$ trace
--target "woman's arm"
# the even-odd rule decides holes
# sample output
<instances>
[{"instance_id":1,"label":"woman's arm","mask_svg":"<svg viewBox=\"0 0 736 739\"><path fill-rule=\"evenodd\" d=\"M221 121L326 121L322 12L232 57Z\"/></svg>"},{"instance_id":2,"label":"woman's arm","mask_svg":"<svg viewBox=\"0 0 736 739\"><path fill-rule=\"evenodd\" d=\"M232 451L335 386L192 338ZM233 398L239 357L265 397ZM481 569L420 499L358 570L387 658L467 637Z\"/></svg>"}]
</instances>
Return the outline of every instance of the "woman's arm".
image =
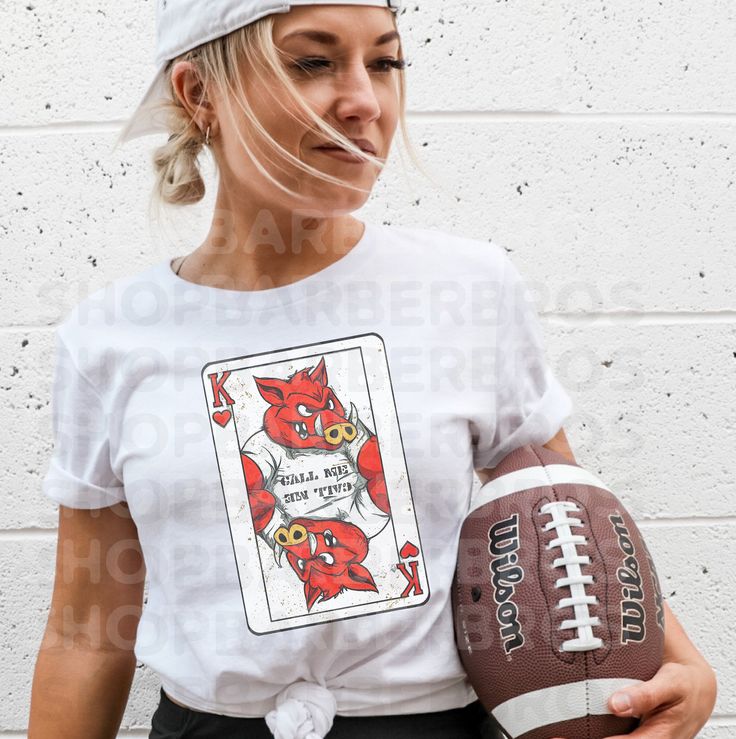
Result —
<instances>
[{"instance_id":1,"label":"woman's arm","mask_svg":"<svg viewBox=\"0 0 736 739\"><path fill-rule=\"evenodd\" d=\"M574 463L576 462L563 428L561 428L556 435L542 445L547 448L560 453L567 457ZM495 468L484 468L475 470L480 480L481 484L485 484L490 478L491 474Z\"/></svg>"},{"instance_id":2,"label":"woman's arm","mask_svg":"<svg viewBox=\"0 0 736 739\"><path fill-rule=\"evenodd\" d=\"M134 649L136 632L142 608L145 569L136 528L125 503L104 508L90 510L74 509L60 505L55 580L49 616L38 654L33 677L28 733L29 739L114 739L125 711L136 664Z\"/></svg>"},{"instance_id":3,"label":"woman's arm","mask_svg":"<svg viewBox=\"0 0 736 739\"><path fill-rule=\"evenodd\" d=\"M556 435L543 445L544 447L561 454L567 457L571 462L576 463L574 456L563 428L561 428Z\"/></svg>"}]
</instances>

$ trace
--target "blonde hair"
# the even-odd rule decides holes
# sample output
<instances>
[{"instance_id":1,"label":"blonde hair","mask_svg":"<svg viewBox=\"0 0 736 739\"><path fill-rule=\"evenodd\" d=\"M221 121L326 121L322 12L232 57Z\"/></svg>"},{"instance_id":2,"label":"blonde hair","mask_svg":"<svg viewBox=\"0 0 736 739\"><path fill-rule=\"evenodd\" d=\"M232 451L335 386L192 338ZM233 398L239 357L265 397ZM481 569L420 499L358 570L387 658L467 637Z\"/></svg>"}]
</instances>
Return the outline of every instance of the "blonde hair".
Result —
<instances>
[{"instance_id":1,"label":"blonde hair","mask_svg":"<svg viewBox=\"0 0 736 739\"><path fill-rule=\"evenodd\" d=\"M238 105L254 128L265 140L268 147L296 167L323 180L365 192L364 190L314 168L300 160L275 141L257 119L243 87L240 71L245 68L263 80L262 69L275 77L305 115L328 140L382 167L382 160L363 152L337 130L318 117L310 108L284 69L282 54L273 42L273 15L268 15L224 36L201 45L171 60L166 68L167 78L171 99L161 103L171 133L167 142L153 151L153 164L156 178L152 196L159 208L162 203L179 206L196 203L205 196L205 184L200 171L198 157L205 144L205 132L201 131L174 92L170 72L177 61L192 61L202 83L201 97L207 97L208 91L214 86L221 91L227 113L234 120L232 100ZM399 121L404 143L413 162L423 171L409 139L405 118L406 86L404 68L396 69L396 88L399 104ZM302 197L277 181L262 165L241 136L240 141L259 171L279 188L295 197ZM281 167L267 155L267 161L277 167ZM403 57L400 45L399 58Z\"/></svg>"}]
</instances>

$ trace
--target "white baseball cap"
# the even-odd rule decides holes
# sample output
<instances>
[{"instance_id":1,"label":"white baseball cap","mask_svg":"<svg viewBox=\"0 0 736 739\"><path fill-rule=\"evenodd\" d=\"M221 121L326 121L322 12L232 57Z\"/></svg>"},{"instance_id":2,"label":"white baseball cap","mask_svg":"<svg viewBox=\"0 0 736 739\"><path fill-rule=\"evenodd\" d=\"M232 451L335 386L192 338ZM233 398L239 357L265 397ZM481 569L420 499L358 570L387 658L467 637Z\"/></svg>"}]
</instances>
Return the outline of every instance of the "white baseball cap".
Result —
<instances>
[{"instance_id":1,"label":"white baseball cap","mask_svg":"<svg viewBox=\"0 0 736 739\"><path fill-rule=\"evenodd\" d=\"M156 13L157 35L155 57L157 71L142 100L123 128L117 140L117 144L150 134L167 131L166 121L155 107L163 100L171 100L164 70L168 62L181 54L202 44L220 37L272 13L285 13L295 6L326 4L331 5L366 5L387 7L395 13L401 9L401 0L157 0Z\"/></svg>"}]
</instances>

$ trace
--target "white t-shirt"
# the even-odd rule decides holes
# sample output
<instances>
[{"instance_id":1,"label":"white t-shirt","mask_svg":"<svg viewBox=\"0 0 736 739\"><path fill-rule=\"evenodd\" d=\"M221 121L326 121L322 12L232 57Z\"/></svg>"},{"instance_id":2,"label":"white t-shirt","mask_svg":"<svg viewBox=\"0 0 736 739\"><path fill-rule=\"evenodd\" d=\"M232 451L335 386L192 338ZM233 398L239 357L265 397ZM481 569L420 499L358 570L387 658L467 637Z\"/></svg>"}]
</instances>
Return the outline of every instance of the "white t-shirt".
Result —
<instances>
[{"instance_id":1,"label":"white t-shirt","mask_svg":"<svg viewBox=\"0 0 736 739\"><path fill-rule=\"evenodd\" d=\"M434 230L367 223L361 241L329 267L288 285L249 292L197 285L174 274L168 257L134 276L118 279L79 302L58 327L52 405L55 446L43 484L44 495L66 506L91 509L126 501L136 524L150 582L135 646L136 658L158 674L168 695L194 709L233 716L264 717L283 703L294 683L317 725L329 726L334 715L359 716L428 712L463 707L476 699L456 651L450 597L460 528L469 507L474 468L492 466L517 446L549 441L572 411L572 401L545 361L542 332L531 294L501 246ZM345 531L357 532L348 570L355 587L326 599L324 590L298 578L304 557L276 564L277 538L299 517L302 535L318 524L309 517L328 518ZM371 579L400 575L395 564L384 571L359 546L390 540L394 521L407 530L393 536L405 557L421 548L423 588L410 607L391 608L332 620L328 608L375 602ZM290 593L313 602L317 620L302 626L285 610L286 629L256 627L256 618L272 617L286 589L263 606L249 588L270 587L240 554L274 549L268 569ZM213 408L225 370L209 371L219 363L258 354L272 362L246 380L228 379L233 405ZM310 533L310 548L335 543L332 531ZM323 403L319 419L293 416L311 401ZM313 498L327 491L344 493L341 503L331 496L320 511ZM294 372L279 372L273 358L283 351ZM243 467L225 449L237 435ZM313 480L313 470L332 471L330 479ZM261 532L249 538L244 532L248 521ZM338 444L326 445L329 433L343 434ZM387 512L385 495L402 501ZM361 382L346 381L357 370Z\"/></svg>"}]
</instances>

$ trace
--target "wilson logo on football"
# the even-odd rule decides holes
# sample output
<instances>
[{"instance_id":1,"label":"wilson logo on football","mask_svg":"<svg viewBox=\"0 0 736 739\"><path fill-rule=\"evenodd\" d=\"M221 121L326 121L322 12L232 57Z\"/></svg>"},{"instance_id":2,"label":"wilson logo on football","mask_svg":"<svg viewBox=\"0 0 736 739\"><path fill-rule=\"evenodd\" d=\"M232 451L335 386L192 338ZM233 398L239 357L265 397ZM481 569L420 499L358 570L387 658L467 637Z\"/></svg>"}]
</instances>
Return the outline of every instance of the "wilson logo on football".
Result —
<instances>
[{"instance_id":1,"label":"wilson logo on football","mask_svg":"<svg viewBox=\"0 0 736 739\"><path fill-rule=\"evenodd\" d=\"M646 612L643 604L644 598L639 563L635 555L636 551L622 517L617 514L608 517L616 534L619 546L624 555L623 566L617 569L617 579L622 586L621 617L621 629L620 636L622 644L632 641L639 642L645 639L646 633Z\"/></svg>"},{"instance_id":2,"label":"wilson logo on football","mask_svg":"<svg viewBox=\"0 0 736 739\"><path fill-rule=\"evenodd\" d=\"M508 519L497 522L488 531L490 553L493 557L489 566L492 576L491 580L494 590L494 599L497 604L496 617L500 627L500 634L506 654L520 647L525 643L518 617L517 605L511 600L514 594L515 586L524 579L524 569L517 564L518 558L516 552L519 547L518 516L514 515Z\"/></svg>"}]
</instances>

